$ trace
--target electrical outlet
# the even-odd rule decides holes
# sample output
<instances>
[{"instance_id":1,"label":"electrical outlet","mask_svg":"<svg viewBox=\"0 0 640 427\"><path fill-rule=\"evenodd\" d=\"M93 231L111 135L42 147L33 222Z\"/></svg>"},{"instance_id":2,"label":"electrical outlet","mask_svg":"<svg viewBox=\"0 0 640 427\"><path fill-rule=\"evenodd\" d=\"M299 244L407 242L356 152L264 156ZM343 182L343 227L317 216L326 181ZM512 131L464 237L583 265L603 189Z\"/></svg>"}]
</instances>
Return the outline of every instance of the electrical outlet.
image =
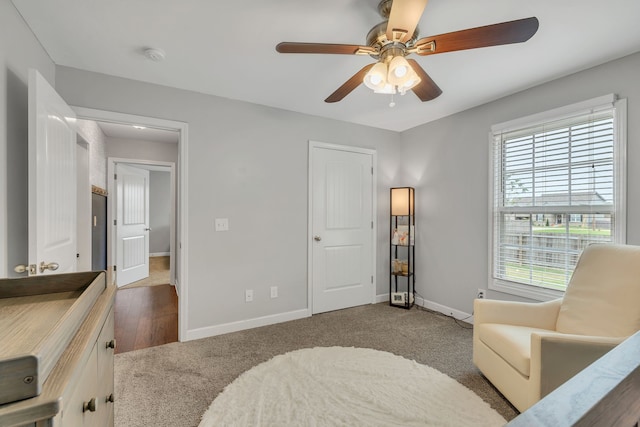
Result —
<instances>
[{"instance_id":1,"label":"electrical outlet","mask_svg":"<svg viewBox=\"0 0 640 427\"><path fill-rule=\"evenodd\" d=\"M253 290L245 290L245 302L252 302L253 300Z\"/></svg>"},{"instance_id":2,"label":"electrical outlet","mask_svg":"<svg viewBox=\"0 0 640 427\"><path fill-rule=\"evenodd\" d=\"M278 297L278 287L276 286L271 286L270 291L270 297L273 299Z\"/></svg>"},{"instance_id":3,"label":"electrical outlet","mask_svg":"<svg viewBox=\"0 0 640 427\"><path fill-rule=\"evenodd\" d=\"M482 289L478 289L477 296L478 299L483 299L485 298L486 290Z\"/></svg>"}]
</instances>

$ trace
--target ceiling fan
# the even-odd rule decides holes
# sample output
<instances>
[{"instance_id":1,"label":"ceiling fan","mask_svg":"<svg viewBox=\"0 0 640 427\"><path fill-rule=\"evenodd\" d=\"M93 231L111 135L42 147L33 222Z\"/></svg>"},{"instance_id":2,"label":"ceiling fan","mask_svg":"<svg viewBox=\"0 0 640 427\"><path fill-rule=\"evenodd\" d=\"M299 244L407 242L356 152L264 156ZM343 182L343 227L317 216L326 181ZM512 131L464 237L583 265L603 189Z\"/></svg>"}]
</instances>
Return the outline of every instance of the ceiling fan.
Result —
<instances>
[{"instance_id":1,"label":"ceiling fan","mask_svg":"<svg viewBox=\"0 0 640 427\"><path fill-rule=\"evenodd\" d=\"M537 17L533 17L452 32L418 39L418 30L417 26L428 0L382 0L378 6L378 11L385 20L372 28L366 38L367 45L284 42L278 44L275 49L281 53L295 53L369 55L378 62L366 65L328 97L324 102L331 103L340 101L362 83L377 93L404 94L411 89L422 102L433 100L443 92L414 59L404 59L409 55L414 53L421 56L485 47L524 42L531 38L537 31L539 24Z\"/></svg>"}]
</instances>

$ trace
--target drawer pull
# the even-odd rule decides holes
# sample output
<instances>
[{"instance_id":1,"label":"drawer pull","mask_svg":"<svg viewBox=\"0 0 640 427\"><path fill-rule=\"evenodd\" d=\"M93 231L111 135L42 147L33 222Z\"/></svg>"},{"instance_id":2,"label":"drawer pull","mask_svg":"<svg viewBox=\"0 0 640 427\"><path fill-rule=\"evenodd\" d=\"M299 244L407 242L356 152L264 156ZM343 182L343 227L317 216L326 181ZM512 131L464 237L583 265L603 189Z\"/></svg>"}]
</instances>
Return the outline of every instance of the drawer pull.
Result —
<instances>
[{"instance_id":1,"label":"drawer pull","mask_svg":"<svg viewBox=\"0 0 640 427\"><path fill-rule=\"evenodd\" d=\"M106 348L108 348L115 349L116 345L116 341L117 340L113 339L112 340L106 343Z\"/></svg>"},{"instance_id":2,"label":"drawer pull","mask_svg":"<svg viewBox=\"0 0 640 427\"><path fill-rule=\"evenodd\" d=\"M106 402L109 403L113 403L114 401L114 394L112 393L106 398Z\"/></svg>"},{"instance_id":3,"label":"drawer pull","mask_svg":"<svg viewBox=\"0 0 640 427\"><path fill-rule=\"evenodd\" d=\"M90 412L95 412L96 410L96 400L95 398L91 398L89 402L83 402L83 412L89 411Z\"/></svg>"}]
</instances>

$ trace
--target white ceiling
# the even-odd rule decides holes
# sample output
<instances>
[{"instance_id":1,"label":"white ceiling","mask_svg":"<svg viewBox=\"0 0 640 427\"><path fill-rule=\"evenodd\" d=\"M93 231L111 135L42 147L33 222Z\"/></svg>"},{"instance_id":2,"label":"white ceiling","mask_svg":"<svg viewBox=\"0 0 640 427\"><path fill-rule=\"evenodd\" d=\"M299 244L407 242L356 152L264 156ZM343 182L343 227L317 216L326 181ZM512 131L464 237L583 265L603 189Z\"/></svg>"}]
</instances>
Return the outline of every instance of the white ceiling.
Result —
<instances>
[{"instance_id":1,"label":"white ceiling","mask_svg":"<svg viewBox=\"0 0 640 427\"><path fill-rule=\"evenodd\" d=\"M239 0L226 1L196 0L138 0L134 1L60 0L12 0L55 64L128 78L397 131L401 131L490 101L535 85L633 53L640 50L640 0L430 0L419 24L421 37L533 16L540 20L540 29L527 43L448 53L415 58L444 92L434 101L423 103L412 93L396 98L396 108L389 108L390 95L373 94L363 84L338 104L326 104L324 99L372 59L367 56L280 54L274 50L277 42L288 41L364 44L368 30L382 20L377 11L378 0ZM141 52L148 47L162 48L166 53L166 60L158 63L146 59Z\"/></svg>"},{"instance_id":2,"label":"white ceiling","mask_svg":"<svg viewBox=\"0 0 640 427\"><path fill-rule=\"evenodd\" d=\"M161 129L157 129L146 127L143 129L136 128L132 125L106 122L96 122L106 136L111 138L130 139L156 142L171 143L178 143L179 138L179 134L177 131L173 131Z\"/></svg>"}]
</instances>

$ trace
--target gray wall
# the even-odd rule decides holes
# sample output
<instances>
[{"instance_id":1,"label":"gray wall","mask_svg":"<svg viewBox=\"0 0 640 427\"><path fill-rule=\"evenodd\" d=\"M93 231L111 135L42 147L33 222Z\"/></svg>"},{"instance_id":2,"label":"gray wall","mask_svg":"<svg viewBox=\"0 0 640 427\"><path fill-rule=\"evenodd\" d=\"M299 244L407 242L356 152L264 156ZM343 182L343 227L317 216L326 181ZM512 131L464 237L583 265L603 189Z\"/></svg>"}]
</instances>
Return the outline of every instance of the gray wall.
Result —
<instances>
[{"instance_id":1,"label":"gray wall","mask_svg":"<svg viewBox=\"0 0 640 427\"><path fill-rule=\"evenodd\" d=\"M57 67L56 88L66 101L73 105L186 122L189 126L189 148L187 170L189 186L188 239L189 264L182 267L189 271L188 330L303 309L307 306L307 169L308 140L374 148L378 150L378 294L386 294L388 285L388 188L397 183L399 168L399 151L400 135L396 133L175 89L63 67ZM214 220L217 216L229 218L230 232L221 233L214 232ZM244 303L244 290L248 288L254 289L254 303ZM279 299L269 299L269 288L272 284L279 286Z\"/></svg>"},{"instance_id":2,"label":"gray wall","mask_svg":"<svg viewBox=\"0 0 640 427\"><path fill-rule=\"evenodd\" d=\"M77 122L77 131L83 139L87 141L89 145L90 167L89 173L90 177L90 183L104 190L108 189L106 177L107 173L106 150L106 137L99 126L95 121L78 119Z\"/></svg>"},{"instance_id":3,"label":"gray wall","mask_svg":"<svg viewBox=\"0 0 640 427\"><path fill-rule=\"evenodd\" d=\"M171 176L170 172L158 171L150 171L149 208L150 219L149 246L150 253L169 253L170 249L170 221L171 205L170 200Z\"/></svg>"},{"instance_id":4,"label":"gray wall","mask_svg":"<svg viewBox=\"0 0 640 427\"><path fill-rule=\"evenodd\" d=\"M18 13L10 1L0 1L0 277L14 276L13 267L17 264L27 263L28 257L27 237L28 221L28 206L27 193L28 187L27 154L28 132L28 68L36 68L53 85L55 78L55 66Z\"/></svg>"},{"instance_id":5,"label":"gray wall","mask_svg":"<svg viewBox=\"0 0 640 427\"><path fill-rule=\"evenodd\" d=\"M640 52L621 59L523 91L513 95L407 131L402 134L402 151L407 162L404 166L404 182L416 186L417 224L417 264L420 268L416 290L428 300L469 313L478 288L487 288L489 271L488 248L488 202L489 150L488 135L491 125L611 93L628 99L628 148L627 241L631 244L640 244L640 81ZM488 298L519 299L512 296L489 291Z\"/></svg>"}]
</instances>

